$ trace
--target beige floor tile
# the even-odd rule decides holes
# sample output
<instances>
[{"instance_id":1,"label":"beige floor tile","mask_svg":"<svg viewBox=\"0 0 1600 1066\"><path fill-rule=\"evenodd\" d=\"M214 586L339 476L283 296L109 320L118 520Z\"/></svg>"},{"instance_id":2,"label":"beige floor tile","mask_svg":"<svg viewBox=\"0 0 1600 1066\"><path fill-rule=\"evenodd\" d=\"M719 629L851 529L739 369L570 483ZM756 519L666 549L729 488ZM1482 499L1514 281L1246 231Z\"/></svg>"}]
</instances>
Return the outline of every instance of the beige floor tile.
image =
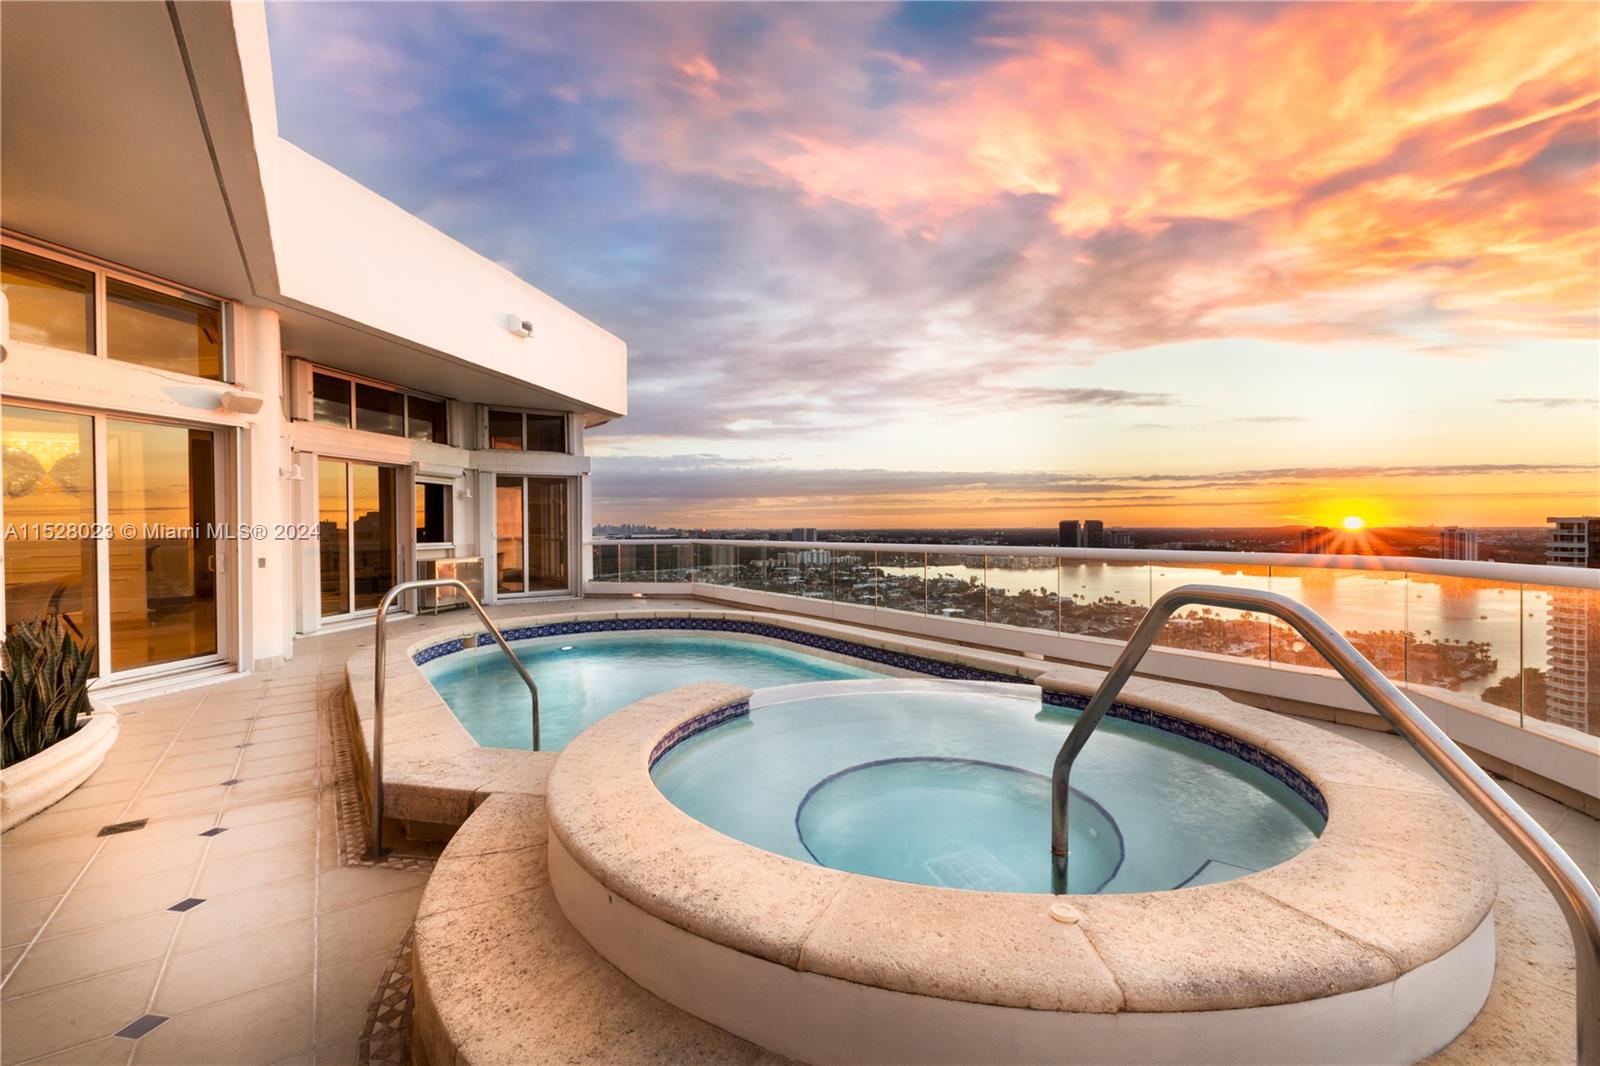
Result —
<instances>
[{"instance_id":1,"label":"beige floor tile","mask_svg":"<svg viewBox=\"0 0 1600 1066\"><path fill-rule=\"evenodd\" d=\"M160 774L166 774L192 770L214 768L231 768L237 760L239 752L231 747L208 750L179 755L168 755L160 761Z\"/></svg>"},{"instance_id":2,"label":"beige floor tile","mask_svg":"<svg viewBox=\"0 0 1600 1066\"><path fill-rule=\"evenodd\" d=\"M295 753L273 756L258 755L254 749L248 749L238 775L246 780L254 780L292 772L313 770L319 765L319 752L315 750L307 750Z\"/></svg>"},{"instance_id":3,"label":"beige floor tile","mask_svg":"<svg viewBox=\"0 0 1600 1066\"><path fill-rule=\"evenodd\" d=\"M222 816L222 825L239 826L278 819L298 814L310 817L317 809L318 797L308 794L300 794L262 799L230 794L227 807Z\"/></svg>"},{"instance_id":4,"label":"beige floor tile","mask_svg":"<svg viewBox=\"0 0 1600 1066\"><path fill-rule=\"evenodd\" d=\"M221 713L222 706L213 707L209 706L184 728L179 735L179 743L207 738L232 737L234 745L241 742L250 727L247 721L242 721L235 717L223 717Z\"/></svg>"},{"instance_id":5,"label":"beige floor tile","mask_svg":"<svg viewBox=\"0 0 1600 1066\"><path fill-rule=\"evenodd\" d=\"M314 791L320 784L319 772L314 768L256 778L241 779L230 794L230 801L242 803L285 796Z\"/></svg>"},{"instance_id":6,"label":"beige floor tile","mask_svg":"<svg viewBox=\"0 0 1600 1066\"><path fill-rule=\"evenodd\" d=\"M330 1044L347 1046L354 1054L366 1023L367 1009L374 995L379 981L393 956L393 945L387 950L343 963L319 968L317 986L317 1013L315 1039L319 1046Z\"/></svg>"},{"instance_id":7,"label":"beige floor tile","mask_svg":"<svg viewBox=\"0 0 1600 1066\"><path fill-rule=\"evenodd\" d=\"M92 784L86 783L63 797L49 808L49 813L56 814L88 808L107 809L127 802L134 783L130 782L108 782Z\"/></svg>"},{"instance_id":8,"label":"beige floor tile","mask_svg":"<svg viewBox=\"0 0 1600 1066\"><path fill-rule=\"evenodd\" d=\"M209 788L238 775L234 768L241 760L236 752L229 761L213 766L172 769L164 765L158 768L140 793L141 802L177 793Z\"/></svg>"},{"instance_id":9,"label":"beige floor tile","mask_svg":"<svg viewBox=\"0 0 1600 1066\"><path fill-rule=\"evenodd\" d=\"M320 913L325 914L346 909L380 897L425 886L428 876L426 872L397 870L370 867L348 866L322 872L319 884L318 905Z\"/></svg>"},{"instance_id":10,"label":"beige floor tile","mask_svg":"<svg viewBox=\"0 0 1600 1066\"><path fill-rule=\"evenodd\" d=\"M189 869L174 869L107 884L79 888L70 893L48 927L48 935L54 936L121 921L141 915L160 912L190 896L193 874Z\"/></svg>"},{"instance_id":11,"label":"beige floor tile","mask_svg":"<svg viewBox=\"0 0 1600 1066\"><path fill-rule=\"evenodd\" d=\"M244 738L244 730L241 728L227 734L207 737L181 738L171 745L170 754L177 756L222 750L236 749Z\"/></svg>"},{"instance_id":12,"label":"beige floor tile","mask_svg":"<svg viewBox=\"0 0 1600 1066\"><path fill-rule=\"evenodd\" d=\"M307 918L299 923L265 929L250 935L173 955L169 961L155 1000L155 1013L175 1015L311 973L313 962L312 922Z\"/></svg>"},{"instance_id":13,"label":"beige floor tile","mask_svg":"<svg viewBox=\"0 0 1600 1066\"><path fill-rule=\"evenodd\" d=\"M315 818L304 812L297 812L286 817L267 821L227 827L227 831L212 839L210 854L212 860L228 858L266 849L314 845L318 828Z\"/></svg>"},{"instance_id":14,"label":"beige floor tile","mask_svg":"<svg viewBox=\"0 0 1600 1066\"><path fill-rule=\"evenodd\" d=\"M302 877L297 879L277 882L217 897L208 897L206 904L189 912L178 933L177 950L185 951L251 934L266 928L288 924L311 917L315 911L316 887L313 877Z\"/></svg>"},{"instance_id":15,"label":"beige floor tile","mask_svg":"<svg viewBox=\"0 0 1600 1066\"><path fill-rule=\"evenodd\" d=\"M91 837L103 826L121 820L125 799L114 802L75 810L62 811L48 810L7 831L0 843L10 854L14 849L69 835L84 835Z\"/></svg>"},{"instance_id":16,"label":"beige floor tile","mask_svg":"<svg viewBox=\"0 0 1600 1066\"><path fill-rule=\"evenodd\" d=\"M85 860L80 859L49 864L44 866L13 869L9 863L0 862L0 902L7 906L48 897L58 899L85 869Z\"/></svg>"},{"instance_id":17,"label":"beige floor tile","mask_svg":"<svg viewBox=\"0 0 1600 1066\"><path fill-rule=\"evenodd\" d=\"M312 982L310 975L228 999L175 1017L139 1041L134 1063L191 1063L212 1066L265 1066L311 1046Z\"/></svg>"},{"instance_id":18,"label":"beige floor tile","mask_svg":"<svg viewBox=\"0 0 1600 1066\"><path fill-rule=\"evenodd\" d=\"M245 751L252 757L259 759L267 759L316 751L320 742L315 735L309 734L302 736L284 739L266 740L258 742L253 740Z\"/></svg>"},{"instance_id":19,"label":"beige floor tile","mask_svg":"<svg viewBox=\"0 0 1600 1066\"><path fill-rule=\"evenodd\" d=\"M109 1036L144 1013L161 964L153 962L7 1001L4 1008L5 1031L3 1049L5 1063L20 1062Z\"/></svg>"},{"instance_id":20,"label":"beige floor tile","mask_svg":"<svg viewBox=\"0 0 1600 1066\"><path fill-rule=\"evenodd\" d=\"M139 781L143 780L157 764L158 756L149 756L133 757L113 760L109 757L84 784L85 788L104 784L121 783L129 794Z\"/></svg>"},{"instance_id":21,"label":"beige floor tile","mask_svg":"<svg viewBox=\"0 0 1600 1066\"><path fill-rule=\"evenodd\" d=\"M192 837L215 824L216 813L199 813L153 816L142 829L105 838L105 854L113 854L126 850L133 850L149 846L154 842Z\"/></svg>"},{"instance_id":22,"label":"beige floor tile","mask_svg":"<svg viewBox=\"0 0 1600 1066\"><path fill-rule=\"evenodd\" d=\"M315 872L314 843L308 840L294 845L285 845L273 850L220 857L208 857L202 866L194 894L207 899L280 881L312 876Z\"/></svg>"},{"instance_id":23,"label":"beige floor tile","mask_svg":"<svg viewBox=\"0 0 1600 1066\"><path fill-rule=\"evenodd\" d=\"M113 1036L99 1039L30 1061L29 1066L123 1066L127 1061L133 1049L131 1041Z\"/></svg>"},{"instance_id":24,"label":"beige floor tile","mask_svg":"<svg viewBox=\"0 0 1600 1066\"><path fill-rule=\"evenodd\" d=\"M0 837L0 864L8 874L69 861L84 862L106 838L97 838L91 833L67 837L60 837L37 843L13 844L10 835Z\"/></svg>"},{"instance_id":25,"label":"beige floor tile","mask_svg":"<svg viewBox=\"0 0 1600 1066\"><path fill-rule=\"evenodd\" d=\"M180 915L162 911L110 926L41 939L33 945L5 986L3 995L8 999L162 958L169 949Z\"/></svg>"},{"instance_id":26,"label":"beige floor tile","mask_svg":"<svg viewBox=\"0 0 1600 1066\"><path fill-rule=\"evenodd\" d=\"M335 965L395 948L414 920L421 893L420 887L371 900L349 908L322 915L318 923L318 968Z\"/></svg>"},{"instance_id":27,"label":"beige floor tile","mask_svg":"<svg viewBox=\"0 0 1600 1066\"><path fill-rule=\"evenodd\" d=\"M40 929L60 898L56 896L47 896L41 898L0 907L0 945L10 947L28 943Z\"/></svg>"},{"instance_id":28,"label":"beige floor tile","mask_svg":"<svg viewBox=\"0 0 1600 1066\"><path fill-rule=\"evenodd\" d=\"M198 867L208 839L194 835L150 839L139 846L103 850L89 865L78 885L83 888L129 880L165 871L185 870L192 874Z\"/></svg>"},{"instance_id":29,"label":"beige floor tile","mask_svg":"<svg viewBox=\"0 0 1600 1066\"><path fill-rule=\"evenodd\" d=\"M127 818L154 818L197 813L202 811L221 810L227 788L220 784L228 770L224 767L217 770L217 784L180 791L158 796L140 797L127 812Z\"/></svg>"}]
</instances>

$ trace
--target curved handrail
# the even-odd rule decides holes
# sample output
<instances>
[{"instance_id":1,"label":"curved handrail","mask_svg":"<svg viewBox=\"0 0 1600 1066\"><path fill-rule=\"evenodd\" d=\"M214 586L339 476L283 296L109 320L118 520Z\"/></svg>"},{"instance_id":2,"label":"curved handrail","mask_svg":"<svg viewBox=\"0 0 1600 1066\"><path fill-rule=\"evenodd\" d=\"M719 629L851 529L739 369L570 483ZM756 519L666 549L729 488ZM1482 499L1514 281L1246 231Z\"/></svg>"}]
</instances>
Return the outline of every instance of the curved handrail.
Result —
<instances>
[{"instance_id":1,"label":"curved handrail","mask_svg":"<svg viewBox=\"0 0 1600 1066\"><path fill-rule=\"evenodd\" d=\"M540 743L539 697L536 683L469 587L459 579L437 578L411 580L392 587L381 600L376 615L373 747L371 763L372 829L372 847L375 858L383 855L381 836L384 809L382 767L385 680L386 615L389 609L398 596L406 592L426 588L453 587L458 589L518 672L530 691L532 720L532 750L538 751Z\"/></svg>"},{"instance_id":2,"label":"curved handrail","mask_svg":"<svg viewBox=\"0 0 1600 1066\"><path fill-rule=\"evenodd\" d=\"M1498 785L1333 627L1309 608L1281 594L1203 585L1183 585L1159 597L1149 609L1068 735L1056 759L1052 776L1052 884L1057 895L1066 892L1069 784L1073 763L1170 616L1184 606L1261 611L1288 623L1432 766L1541 878L1557 900L1571 929L1576 959L1577 993L1577 1061L1585 1066L1600 1064L1600 894L1564 850Z\"/></svg>"}]
</instances>

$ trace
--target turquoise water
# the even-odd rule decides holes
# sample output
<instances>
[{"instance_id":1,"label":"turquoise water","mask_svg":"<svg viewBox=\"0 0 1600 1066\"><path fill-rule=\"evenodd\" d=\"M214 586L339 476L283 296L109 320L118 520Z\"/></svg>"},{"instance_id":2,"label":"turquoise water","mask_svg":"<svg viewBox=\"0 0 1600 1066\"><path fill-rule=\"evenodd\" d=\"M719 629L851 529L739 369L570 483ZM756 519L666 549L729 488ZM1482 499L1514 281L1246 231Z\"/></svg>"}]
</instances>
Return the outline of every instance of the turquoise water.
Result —
<instances>
[{"instance_id":1,"label":"turquoise water","mask_svg":"<svg viewBox=\"0 0 1600 1066\"><path fill-rule=\"evenodd\" d=\"M542 750L560 750L585 727L633 702L666 690L699 681L720 681L757 688L802 682L883 677L884 673L788 648L713 636L666 633L630 633L622 636L596 635L534 639L512 645L539 685ZM485 647L442 657L422 666L422 671L475 740L483 746L528 749L531 745L530 697L524 683L497 647Z\"/></svg>"},{"instance_id":2,"label":"turquoise water","mask_svg":"<svg viewBox=\"0 0 1600 1066\"><path fill-rule=\"evenodd\" d=\"M775 701L679 744L656 764L653 777L668 799L691 816L739 840L801 860L901 881L991 891L1050 891L1048 784L1052 762L1077 713L1043 705L1032 688L884 680L827 686L834 693L767 694ZM1074 766L1068 888L1074 892L1130 892L1167 889L1230 879L1289 859L1313 843L1324 821L1309 804L1271 775L1215 749L1145 726L1106 718Z\"/></svg>"}]
</instances>

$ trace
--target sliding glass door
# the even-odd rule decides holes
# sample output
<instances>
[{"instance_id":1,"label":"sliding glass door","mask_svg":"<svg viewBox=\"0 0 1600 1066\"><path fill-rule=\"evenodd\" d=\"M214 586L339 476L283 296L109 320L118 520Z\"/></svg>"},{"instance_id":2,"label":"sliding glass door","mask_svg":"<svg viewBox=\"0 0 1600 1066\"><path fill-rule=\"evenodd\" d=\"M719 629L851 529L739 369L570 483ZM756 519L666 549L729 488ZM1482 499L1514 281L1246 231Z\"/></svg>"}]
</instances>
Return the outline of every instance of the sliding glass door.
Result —
<instances>
[{"instance_id":1,"label":"sliding glass door","mask_svg":"<svg viewBox=\"0 0 1600 1066\"><path fill-rule=\"evenodd\" d=\"M497 545L497 591L502 594L570 591L570 479L499 476L496 481L495 506Z\"/></svg>"},{"instance_id":2,"label":"sliding glass door","mask_svg":"<svg viewBox=\"0 0 1600 1066\"><path fill-rule=\"evenodd\" d=\"M319 555L321 615L325 618L376 609L384 594L397 582L398 563L397 508L398 471L393 467L321 458L318 463Z\"/></svg>"},{"instance_id":3,"label":"sliding glass door","mask_svg":"<svg viewBox=\"0 0 1600 1066\"><path fill-rule=\"evenodd\" d=\"M109 419L106 451L109 557L110 666L116 672L216 654L217 650L217 547L215 537L218 524L214 433L175 425Z\"/></svg>"},{"instance_id":4,"label":"sliding glass door","mask_svg":"<svg viewBox=\"0 0 1600 1066\"><path fill-rule=\"evenodd\" d=\"M3 484L8 532L5 566L6 624L56 613L85 641L93 639L98 647L96 672L104 676L217 657L220 652L218 547L220 485L219 441L214 431L173 424L10 405L3 410Z\"/></svg>"}]
</instances>

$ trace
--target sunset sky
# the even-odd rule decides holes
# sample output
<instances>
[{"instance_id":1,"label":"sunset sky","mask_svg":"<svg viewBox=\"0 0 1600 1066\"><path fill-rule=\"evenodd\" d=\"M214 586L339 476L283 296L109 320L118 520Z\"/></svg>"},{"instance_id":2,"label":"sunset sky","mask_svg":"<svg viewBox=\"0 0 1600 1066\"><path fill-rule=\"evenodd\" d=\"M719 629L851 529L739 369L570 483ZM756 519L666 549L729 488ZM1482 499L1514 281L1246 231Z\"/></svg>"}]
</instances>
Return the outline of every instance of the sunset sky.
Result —
<instances>
[{"instance_id":1,"label":"sunset sky","mask_svg":"<svg viewBox=\"0 0 1600 1066\"><path fill-rule=\"evenodd\" d=\"M269 6L281 133L623 337L630 349L630 416L590 434L597 520L709 526L1024 526L1077 516L1119 525L1277 525L1364 516L1370 524L1540 525L1547 514L1600 512L1600 17L1591 3L1516 5L396 5L316 3Z\"/></svg>"}]
</instances>

